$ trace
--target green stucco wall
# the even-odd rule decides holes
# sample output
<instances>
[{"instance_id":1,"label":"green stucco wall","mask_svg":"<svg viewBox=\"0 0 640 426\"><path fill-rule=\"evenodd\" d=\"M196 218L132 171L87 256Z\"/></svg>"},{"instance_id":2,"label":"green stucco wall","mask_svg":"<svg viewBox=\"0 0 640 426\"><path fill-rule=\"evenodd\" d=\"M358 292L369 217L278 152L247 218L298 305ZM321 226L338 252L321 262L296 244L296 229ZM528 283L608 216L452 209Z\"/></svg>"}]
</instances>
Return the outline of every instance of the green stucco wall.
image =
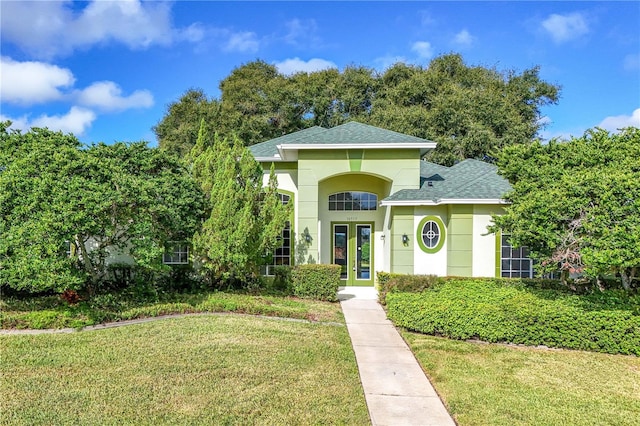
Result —
<instances>
[{"instance_id":1,"label":"green stucco wall","mask_svg":"<svg viewBox=\"0 0 640 426\"><path fill-rule=\"evenodd\" d=\"M311 243L307 245L306 263L330 263L331 244L330 239L331 232L330 227L331 221L342 220L351 222L372 221L376 232L382 232L385 208L380 208L375 212L339 212L328 212L327 194L342 191L365 191L377 194L379 200L401 189L414 189L419 188L420 154L418 149L384 149L348 150L299 150L298 155L298 166L297 173L298 195L297 201L298 215L297 234L308 233L311 237Z\"/></svg>"},{"instance_id":2,"label":"green stucco wall","mask_svg":"<svg viewBox=\"0 0 640 426\"><path fill-rule=\"evenodd\" d=\"M448 251L448 260L447 275L452 276L472 276L472 270L473 254L472 250L473 244L473 205L449 205L448 237L447 243Z\"/></svg>"},{"instance_id":3,"label":"green stucco wall","mask_svg":"<svg viewBox=\"0 0 640 426\"><path fill-rule=\"evenodd\" d=\"M391 241L386 242L391 245L391 272L396 273L414 274L414 237L414 207L403 207L395 206L392 211L391 236L390 234ZM402 243L402 238L405 234L410 238L406 245Z\"/></svg>"}]
</instances>

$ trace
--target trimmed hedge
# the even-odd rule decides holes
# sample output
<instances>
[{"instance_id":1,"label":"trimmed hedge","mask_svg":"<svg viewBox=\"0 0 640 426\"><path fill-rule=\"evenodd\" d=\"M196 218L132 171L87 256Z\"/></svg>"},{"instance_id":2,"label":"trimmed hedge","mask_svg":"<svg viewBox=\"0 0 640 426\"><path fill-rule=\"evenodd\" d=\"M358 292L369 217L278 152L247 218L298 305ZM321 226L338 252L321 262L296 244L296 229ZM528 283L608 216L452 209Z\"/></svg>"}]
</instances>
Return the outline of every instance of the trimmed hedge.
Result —
<instances>
[{"instance_id":1,"label":"trimmed hedge","mask_svg":"<svg viewBox=\"0 0 640 426\"><path fill-rule=\"evenodd\" d=\"M382 272L377 272L378 288L378 295L379 301L382 305L386 305L386 297L389 292L420 292L435 285L444 282L444 278L441 278L434 275L413 275Z\"/></svg>"},{"instance_id":2,"label":"trimmed hedge","mask_svg":"<svg viewBox=\"0 0 640 426\"><path fill-rule=\"evenodd\" d=\"M574 295L554 290L533 289L521 284L505 285L504 280L456 279L432 286L421 293L391 292L386 295L388 318L398 326L422 333L440 335L456 339L478 339L490 342L503 342L595 351L608 353L640 355L640 313L637 308L637 301L627 295L628 301L623 300L624 295L609 295L610 302L605 303L593 297Z\"/></svg>"},{"instance_id":3,"label":"trimmed hedge","mask_svg":"<svg viewBox=\"0 0 640 426\"><path fill-rule=\"evenodd\" d=\"M303 298L308 298L326 301L337 301L337 292L340 285L340 265L316 264L305 264L296 266L292 269L292 283L294 295Z\"/></svg>"}]
</instances>

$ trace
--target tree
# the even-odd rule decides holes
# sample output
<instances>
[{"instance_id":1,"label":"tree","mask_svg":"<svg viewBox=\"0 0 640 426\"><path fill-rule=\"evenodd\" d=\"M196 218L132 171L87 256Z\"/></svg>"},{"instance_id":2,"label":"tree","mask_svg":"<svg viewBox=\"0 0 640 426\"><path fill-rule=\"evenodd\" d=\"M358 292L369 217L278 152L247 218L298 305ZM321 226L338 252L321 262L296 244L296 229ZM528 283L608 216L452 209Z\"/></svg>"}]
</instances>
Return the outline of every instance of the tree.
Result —
<instances>
[{"instance_id":1,"label":"tree","mask_svg":"<svg viewBox=\"0 0 640 426\"><path fill-rule=\"evenodd\" d=\"M3 168L0 178L0 284L26 291L61 290L81 287L87 283L91 292L105 278L107 257L114 250L129 252L137 264L152 269L162 268L161 257L167 243L171 241L188 241L200 224L204 206L203 194L178 159L156 149L148 148L145 143L82 146L74 136L36 128L24 134L17 131L7 132L8 122L0 127L0 162Z\"/></svg>"},{"instance_id":2,"label":"tree","mask_svg":"<svg viewBox=\"0 0 640 426\"><path fill-rule=\"evenodd\" d=\"M181 96L179 100L170 104L167 108L167 115L152 129L158 138L160 149L183 157L187 155L196 142L199 130L200 120L204 119L208 122L216 122L220 119L221 111L220 101L213 99L209 99L201 89L189 89Z\"/></svg>"},{"instance_id":3,"label":"tree","mask_svg":"<svg viewBox=\"0 0 640 426\"><path fill-rule=\"evenodd\" d=\"M210 138L203 120L200 128L198 140L191 153L193 175L200 184L209 202L209 211L201 229L193 238L194 251L203 267L209 271L212 279L229 282L236 281L244 282L248 278L257 276L266 254L273 251L277 247L281 233L289 216L289 207L282 205L276 191L277 181L272 167L268 186L263 189L263 170L237 136L231 140L217 136Z\"/></svg>"},{"instance_id":4,"label":"tree","mask_svg":"<svg viewBox=\"0 0 640 426\"><path fill-rule=\"evenodd\" d=\"M410 66L400 63L389 68L381 77L383 82L373 104L369 123L438 142L437 148L428 155L430 161L450 166L457 160L468 158L482 159L488 155L493 155L504 146L531 141L541 127L540 106L556 103L558 99L558 87L540 80L538 67L517 74L513 71L501 72L495 69L476 66L467 66L459 54L449 54L433 59L428 67Z\"/></svg>"},{"instance_id":5,"label":"tree","mask_svg":"<svg viewBox=\"0 0 640 426\"><path fill-rule=\"evenodd\" d=\"M430 154L429 160L448 165L465 158L482 158L494 154L504 146L531 141L542 127L540 107L558 102L559 87L540 80L537 66L519 73L466 65L460 55L450 54L436 58L426 67L397 63L380 75L367 67L349 66L342 71L331 69L307 73L303 72L288 76L280 74L274 66L261 61L250 62L235 69L220 84L221 98L216 104L220 108L214 117L206 118L208 125L224 138L236 133L247 146L312 126L332 127L354 120L437 141L439 147ZM193 137L176 145L162 133L156 131L161 147L183 154L191 145L202 115L181 115L181 103L187 110L191 99L187 97L173 105L155 129L178 128L185 119Z\"/></svg>"},{"instance_id":6,"label":"tree","mask_svg":"<svg viewBox=\"0 0 640 426\"><path fill-rule=\"evenodd\" d=\"M504 215L494 217L495 225L493 231L501 230L509 234L513 244L517 246L527 245L533 256L540 260L542 266L559 267L566 272L582 272L591 277L600 277L607 274L619 274L624 287L628 289L640 266L640 200L640 128L627 128L617 135L601 129L590 129L583 137L564 142L553 140L546 145L539 142L526 145L516 145L505 148L498 158L499 172L511 182L514 190L506 196L511 203Z\"/></svg>"}]
</instances>

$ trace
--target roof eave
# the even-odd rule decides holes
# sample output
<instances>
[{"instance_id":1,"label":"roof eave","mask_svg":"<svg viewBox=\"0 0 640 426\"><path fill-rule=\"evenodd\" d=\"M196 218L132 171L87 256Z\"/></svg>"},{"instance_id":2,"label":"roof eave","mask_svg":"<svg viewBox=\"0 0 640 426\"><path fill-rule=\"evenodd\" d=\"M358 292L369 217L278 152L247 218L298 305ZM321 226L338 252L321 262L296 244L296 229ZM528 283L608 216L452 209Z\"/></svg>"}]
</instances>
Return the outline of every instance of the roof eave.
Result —
<instances>
[{"instance_id":1,"label":"roof eave","mask_svg":"<svg viewBox=\"0 0 640 426\"><path fill-rule=\"evenodd\" d=\"M510 204L507 200L501 199L446 199L442 199L406 200L384 200L379 204L382 206L430 206L452 204L474 204L497 205L495 204L503 205Z\"/></svg>"},{"instance_id":2,"label":"roof eave","mask_svg":"<svg viewBox=\"0 0 640 426\"><path fill-rule=\"evenodd\" d=\"M324 150L347 149L420 149L422 156L428 151L436 148L437 144L436 142L408 142L406 143L351 143L329 144L294 144L278 145L278 150L282 157L286 157L285 151L312 150Z\"/></svg>"}]
</instances>

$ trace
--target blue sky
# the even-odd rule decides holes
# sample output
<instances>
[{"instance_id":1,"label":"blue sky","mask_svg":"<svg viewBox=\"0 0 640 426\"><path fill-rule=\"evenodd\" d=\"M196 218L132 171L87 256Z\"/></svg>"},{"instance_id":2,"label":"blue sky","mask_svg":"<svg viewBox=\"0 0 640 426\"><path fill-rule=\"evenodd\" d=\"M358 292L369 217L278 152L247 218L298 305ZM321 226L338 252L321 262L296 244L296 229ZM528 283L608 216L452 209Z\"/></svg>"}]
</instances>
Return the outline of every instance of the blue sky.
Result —
<instances>
[{"instance_id":1,"label":"blue sky","mask_svg":"<svg viewBox=\"0 0 640 426\"><path fill-rule=\"evenodd\" d=\"M258 58L275 65L284 73L354 65L367 66L381 72L396 61L426 66L433 57L449 52L461 52L467 64L519 71L539 65L542 79L562 86L560 103L543 109L546 126L541 138L580 136L586 129L598 126L611 130L632 125L640 127L640 2L322 2L119 1L73 2L0 0L0 118L12 120L14 128L45 127L74 133L83 143L145 140L157 144L151 128L165 115L167 105L190 88L201 88L210 96L219 97L218 85L234 68Z\"/></svg>"}]
</instances>

